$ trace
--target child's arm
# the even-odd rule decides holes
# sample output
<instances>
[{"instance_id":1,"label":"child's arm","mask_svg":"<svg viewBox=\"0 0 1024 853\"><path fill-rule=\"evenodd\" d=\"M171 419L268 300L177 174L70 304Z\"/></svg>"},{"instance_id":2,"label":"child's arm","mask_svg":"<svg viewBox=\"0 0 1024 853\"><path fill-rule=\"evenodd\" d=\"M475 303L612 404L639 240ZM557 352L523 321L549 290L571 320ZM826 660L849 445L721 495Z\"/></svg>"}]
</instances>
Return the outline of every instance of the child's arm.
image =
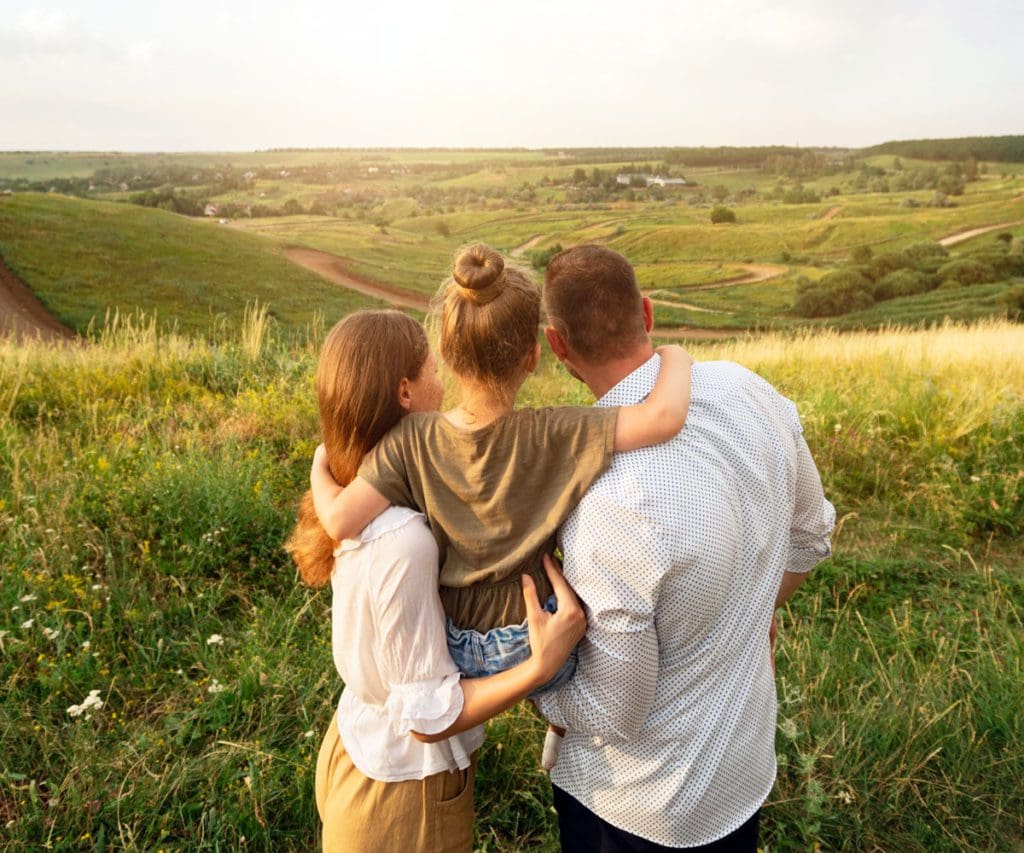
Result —
<instances>
[{"instance_id":1,"label":"child's arm","mask_svg":"<svg viewBox=\"0 0 1024 853\"><path fill-rule=\"evenodd\" d=\"M367 524L383 512L391 504L377 489L358 476L346 487L339 486L334 479L329 467L324 446L320 445L315 453L310 479L315 511L320 522L329 536L338 541L356 537Z\"/></svg>"},{"instance_id":2,"label":"child's arm","mask_svg":"<svg viewBox=\"0 0 1024 853\"><path fill-rule=\"evenodd\" d=\"M655 350L661 358L661 367L657 381L647 400L640 404L620 408L617 416L614 440L614 451L630 450L661 443L676 435L682 428L685 422L690 402L691 369L694 359L680 346L663 346Z\"/></svg>"}]
</instances>

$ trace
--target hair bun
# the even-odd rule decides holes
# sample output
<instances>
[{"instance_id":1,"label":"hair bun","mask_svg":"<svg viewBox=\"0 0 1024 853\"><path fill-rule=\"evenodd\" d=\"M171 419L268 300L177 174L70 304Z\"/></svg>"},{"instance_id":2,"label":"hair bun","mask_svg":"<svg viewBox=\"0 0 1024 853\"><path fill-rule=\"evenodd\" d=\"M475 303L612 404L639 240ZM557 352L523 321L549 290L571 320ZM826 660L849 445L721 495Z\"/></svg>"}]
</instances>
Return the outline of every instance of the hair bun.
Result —
<instances>
[{"instance_id":1,"label":"hair bun","mask_svg":"<svg viewBox=\"0 0 1024 853\"><path fill-rule=\"evenodd\" d=\"M493 300L502 290L505 284L504 261L501 255L489 246L481 243L467 248L460 252L455 261L453 273L453 277L463 296L478 305L483 305Z\"/></svg>"}]
</instances>

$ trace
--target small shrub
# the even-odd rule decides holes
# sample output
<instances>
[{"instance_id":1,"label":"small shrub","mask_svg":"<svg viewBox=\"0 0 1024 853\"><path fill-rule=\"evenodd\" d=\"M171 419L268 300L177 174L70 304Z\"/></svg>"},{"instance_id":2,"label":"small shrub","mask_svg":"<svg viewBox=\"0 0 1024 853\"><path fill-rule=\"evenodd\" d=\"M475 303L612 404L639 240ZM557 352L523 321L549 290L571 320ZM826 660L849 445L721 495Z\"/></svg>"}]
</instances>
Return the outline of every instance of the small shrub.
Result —
<instances>
[{"instance_id":1,"label":"small shrub","mask_svg":"<svg viewBox=\"0 0 1024 853\"><path fill-rule=\"evenodd\" d=\"M930 258L947 258L949 254L948 250L939 243L932 241L923 241L911 245L903 250L903 254L907 256L915 265L921 261Z\"/></svg>"},{"instance_id":2,"label":"small shrub","mask_svg":"<svg viewBox=\"0 0 1024 853\"><path fill-rule=\"evenodd\" d=\"M871 261L869 276L873 281L879 281L892 272L910 267L914 264L905 254L901 253L890 252L878 256Z\"/></svg>"},{"instance_id":3,"label":"small shrub","mask_svg":"<svg viewBox=\"0 0 1024 853\"><path fill-rule=\"evenodd\" d=\"M911 296L926 292L932 289L933 281L931 277L918 271L907 269L901 269L891 272L876 282L873 292L874 297L878 302L899 297Z\"/></svg>"},{"instance_id":4,"label":"small shrub","mask_svg":"<svg viewBox=\"0 0 1024 853\"><path fill-rule=\"evenodd\" d=\"M1024 322L1024 285L1016 285L1000 295L998 299L999 303L1004 307L1008 319L1019 322Z\"/></svg>"},{"instance_id":5,"label":"small shrub","mask_svg":"<svg viewBox=\"0 0 1024 853\"><path fill-rule=\"evenodd\" d=\"M991 282L997 280L996 272L988 265L975 260L967 259L957 259L944 264L937 272L944 285L970 285Z\"/></svg>"},{"instance_id":6,"label":"small shrub","mask_svg":"<svg viewBox=\"0 0 1024 853\"><path fill-rule=\"evenodd\" d=\"M865 245L855 246L851 254L852 261L857 264L867 264L871 259L873 255L873 252L870 246Z\"/></svg>"},{"instance_id":7,"label":"small shrub","mask_svg":"<svg viewBox=\"0 0 1024 853\"><path fill-rule=\"evenodd\" d=\"M710 219L712 224L729 223L736 223L736 214L732 209L721 205L717 205L711 210Z\"/></svg>"},{"instance_id":8,"label":"small shrub","mask_svg":"<svg viewBox=\"0 0 1024 853\"><path fill-rule=\"evenodd\" d=\"M835 316L869 308L875 301L872 292L872 283L870 279L858 272L847 269L832 272L823 277L816 285L801 289L798 282L798 294L793 307L796 314L809 318Z\"/></svg>"},{"instance_id":9,"label":"small shrub","mask_svg":"<svg viewBox=\"0 0 1024 853\"><path fill-rule=\"evenodd\" d=\"M553 256L564 250L560 242L549 247L528 252L527 256L532 266L539 271L544 271Z\"/></svg>"}]
</instances>

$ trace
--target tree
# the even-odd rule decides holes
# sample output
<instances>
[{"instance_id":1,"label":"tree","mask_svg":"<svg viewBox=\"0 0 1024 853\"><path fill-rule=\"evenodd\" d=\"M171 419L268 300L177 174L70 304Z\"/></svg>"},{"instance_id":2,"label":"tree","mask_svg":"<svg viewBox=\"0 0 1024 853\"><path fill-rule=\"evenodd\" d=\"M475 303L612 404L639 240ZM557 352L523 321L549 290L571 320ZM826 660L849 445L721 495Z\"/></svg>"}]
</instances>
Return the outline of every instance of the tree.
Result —
<instances>
[{"instance_id":1,"label":"tree","mask_svg":"<svg viewBox=\"0 0 1024 853\"><path fill-rule=\"evenodd\" d=\"M976 159L973 155L968 157L964 167L963 177L967 181L973 181L978 180L979 172L979 166Z\"/></svg>"},{"instance_id":2,"label":"tree","mask_svg":"<svg viewBox=\"0 0 1024 853\"><path fill-rule=\"evenodd\" d=\"M573 185L580 185L586 182L587 178L586 171L582 168L577 168L573 170L572 181Z\"/></svg>"},{"instance_id":3,"label":"tree","mask_svg":"<svg viewBox=\"0 0 1024 853\"><path fill-rule=\"evenodd\" d=\"M732 209L721 205L717 205L711 210L710 219L712 224L729 223L736 223L736 214Z\"/></svg>"}]
</instances>

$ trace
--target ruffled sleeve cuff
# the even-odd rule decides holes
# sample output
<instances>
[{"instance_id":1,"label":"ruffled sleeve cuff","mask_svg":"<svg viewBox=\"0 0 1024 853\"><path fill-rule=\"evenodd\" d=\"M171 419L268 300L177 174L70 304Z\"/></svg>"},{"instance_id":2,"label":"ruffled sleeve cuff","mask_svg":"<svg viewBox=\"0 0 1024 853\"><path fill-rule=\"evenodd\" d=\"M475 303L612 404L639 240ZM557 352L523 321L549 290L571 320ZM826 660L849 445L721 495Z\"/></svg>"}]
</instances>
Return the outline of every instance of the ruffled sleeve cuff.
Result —
<instances>
[{"instance_id":1,"label":"ruffled sleeve cuff","mask_svg":"<svg viewBox=\"0 0 1024 853\"><path fill-rule=\"evenodd\" d=\"M463 707L464 697L459 683L461 674L457 672L444 677L392 686L385 707L388 719L399 734L407 734L412 731L427 735L437 734L448 728L458 717Z\"/></svg>"}]
</instances>

